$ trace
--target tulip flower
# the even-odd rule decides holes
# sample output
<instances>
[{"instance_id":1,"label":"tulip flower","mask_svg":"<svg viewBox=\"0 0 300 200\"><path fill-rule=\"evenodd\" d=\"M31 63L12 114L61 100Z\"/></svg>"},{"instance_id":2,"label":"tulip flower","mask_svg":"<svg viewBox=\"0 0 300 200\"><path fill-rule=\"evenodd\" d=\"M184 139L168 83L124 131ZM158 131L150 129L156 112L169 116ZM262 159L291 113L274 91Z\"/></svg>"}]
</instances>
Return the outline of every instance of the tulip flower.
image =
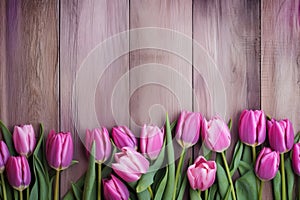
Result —
<instances>
[{"instance_id":1,"label":"tulip flower","mask_svg":"<svg viewBox=\"0 0 300 200\"><path fill-rule=\"evenodd\" d=\"M261 144L265 141L266 135L266 120L264 112L260 110L254 110L256 111L248 110L244 110L241 115L239 121L239 137L242 142L250 146L256 146Z\"/></svg>"},{"instance_id":2,"label":"tulip flower","mask_svg":"<svg viewBox=\"0 0 300 200\"><path fill-rule=\"evenodd\" d=\"M16 150L19 154L27 157L32 154L35 148L36 144L36 140L34 130L32 126L33 125L25 125L21 126L15 126L14 129L13 134L13 138L14 146Z\"/></svg>"},{"instance_id":3,"label":"tulip flower","mask_svg":"<svg viewBox=\"0 0 300 200\"><path fill-rule=\"evenodd\" d=\"M141 132L140 141L140 149L142 153L143 154L147 157L152 160L156 159L160 152L162 148L164 138L164 134L163 132L159 127L155 126L150 126L144 125Z\"/></svg>"},{"instance_id":4,"label":"tulip flower","mask_svg":"<svg viewBox=\"0 0 300 200\"><path fill-rule=\"evenodd\" d=\"M25 156L20 156L14 157L12 156L8 158L6 166L7 178L11 186L17 190L22 191L29 186L29 185L31 181L31 174L29 164Z\"/></svg>"},{"instance_id":5,"label":"tulip flower","mask_svg":"<svg viewBox=\"0 0 300 200\"><path fill-rule=\"evenodd\" d=\"M296 143L296 145L295 143L293 147L292 158L292 163L293 169L296 175L297 174L299 177L300 175L300 143Z\"/></svg>"},{"instance_id":6,"label":"tulip flower","mask_svg":"<svg viewBox=\"0 0 300 200\"><path fill-rule=\"evenodd\" d=\"M2 141L0 141L0 173L4 173L3 172L5 168L5 166L10 155L7 145Z\"/></svg>"},{"instance_id":7,"label":"tulip flower","mask_svg":"<svg viewBox=\"0 0 300 200\"><path fill-rule=\"evenodd\" d=\"M271 148L279 152L280 153L284 153L288 151L293 147L294 141L294 132L292 124L288 119L277 121L274 119L267 121L268 135L269 141Z\"/></svg>"},{"instance_id":8,"label":"tulip flower","mask_svg":"<svg viewBox=\"0 0 300 200\"><path fill-rule=\"evenodd\" d=\"M118 174L124 181L129 182L133 182L139 180L142 174L144 174L148 171L149 167L149 161L141 154L134 149L130 147L123 147L121 152L115 154L115 161L117 162L112 164L112 167L116 174Z\"/></svg>"},{"instance_id":9,"label":"tulip flower","mask_svg":"<svg viewBox=\"0 0 300 200\"><path fill-rule=\"evenodd\" d=\"M128 127L124 126L116 126L118 127L113 127L112 132L112 137L115 144L119 149L122 149L124 147L130 147L136 149L137 149L137 141L134 135L130 130Z\"/></svg>"},{"instance_id":10,"label":"tulip flower","mask_svg":"<svg viewBox=\"0 0 300 200\"><path fill-rule=\"evenodd\" d=\"M110 157L111 153L111 144L108 131L107 130L105 127L100 127L102 128L96 128L91 131L88 128L86 131L86 147L88 151L88 153L91 149L93 141L95 141L95 148L96 150L95 155L95 159L97 163L102 163L104 162Z\"/></svg>"},{"instance_id":11,"label":"tulip flower","mask_svg":"<svg viewBox=\"0 0 300 200\"><path fill-rule=\"evenodd\" d=\"M190 184L191 188L195 190L196 189L200 190L201 191L207 190L213 184L215 180L217 168L215 161L207 161L203 156L199 156L192 165L188 167L187 174Z\"/></svg>"},{"instance_id":12,"label":"tulip flower","mask_svg":"<svg viewBox=\"0 0 300 200\"><path fill-rule=\"evenodd\" d=\"M183 149L188 148L194 145L198 142L199 138L201 122L202 118L200 113L184 111L182 111L178 120L176 130L176 136L175 136L177 141L182 147Z\"/></svg>"},{"instance_id":13,"label":"tulip flower","mask_svg":"<svg viewBox=\"0 0 300 200\"><path fill-rule=\"evenodd\" d=\"M111 175L111 179L104 179L103 182L103 186L104 196L106 200L125 200L129 199L129 192L127 188L124 183L121 182L118 178L113 175Z\"/></svg>"}]
</instances>

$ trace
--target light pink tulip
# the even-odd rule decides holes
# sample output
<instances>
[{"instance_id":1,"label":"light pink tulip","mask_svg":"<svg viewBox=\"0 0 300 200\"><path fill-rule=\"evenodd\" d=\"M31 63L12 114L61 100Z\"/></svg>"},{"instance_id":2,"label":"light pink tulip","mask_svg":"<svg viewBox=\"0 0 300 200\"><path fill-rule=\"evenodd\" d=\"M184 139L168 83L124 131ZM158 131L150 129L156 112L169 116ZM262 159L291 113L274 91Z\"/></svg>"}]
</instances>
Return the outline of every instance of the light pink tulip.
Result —
<instances>
[{"instance_id":1,"label":"light pink tulip","mask_svg":"<svg viewBox=\"0 0 300 200\"><path fill-rule=\"evenodd\" d=\"M116 126L118 127L113 127L112 132L112 137L115 144L119 149L122 149L124 147L130 147L136 149L137 149L137 142L136 138L133 133L132 133L128 127L124 126Z\"/></svg>"},{"instance_id":2,"label":"light pink tulip","mask_svg":"<svg viewBox=\"0 0 300 200\"><path fill-rule=\"evenodd\" d=\"M111 175L111 179L105 179L101 182L103 182L103 186L104 196L106 200L128 200L129 198L129 192L127 188L124 183L119 180L118 178L113 175Z\"/></svg>"},{"instance_id":3,"label":"light pink tulip","mask_svg":"<svg viewBox=\"0 0 300 200\"><path fill-rule=\"evenodd\" d=\"M300 176L300 143L296 143L296 145L295 143L293 147L292 158L292 164L294 172L299 176Z\"/></svg>"},{"instance_id":4,"label":"light pink tulip","mask_svg":"<svg viewBox=\"0 0 300 200\"><path fill-rule=\"evenodd\" d=\"M33 125L24 125L22 126L16 126L14 127L13 138L14 146L16 150L19 154L27 157L32 154L35 148L36 144L36 140L34 130L32 126Z\"/></svg>"}]
</instances>

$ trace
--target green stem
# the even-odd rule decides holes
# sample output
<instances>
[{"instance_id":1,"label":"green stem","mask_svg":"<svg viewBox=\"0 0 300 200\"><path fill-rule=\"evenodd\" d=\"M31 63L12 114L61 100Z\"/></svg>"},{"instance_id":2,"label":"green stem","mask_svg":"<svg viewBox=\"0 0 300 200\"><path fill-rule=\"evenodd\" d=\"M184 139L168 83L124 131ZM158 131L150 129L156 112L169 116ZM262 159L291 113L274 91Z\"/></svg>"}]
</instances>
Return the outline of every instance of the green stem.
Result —
<instances>
[{"instance_id":1,"label":"green stem","mask_svg":"<svg viewBox=\"0 0 300 200\"><path fill-rule=\"evenodd\" d=\"M20 189L19 193L20 197L20 200L23 200L23 193Z\"/></svg>"},{"instance_id":2,"label":"green stem","mask_svg":"<svg viewBox=\"0 0 300 200\"><path fill-rule=\"evenodd\" d=\"M177 168L176 172L175 181L173 193L173 198L171 199L175 200L176 198L177 191L177 187L181 170L180 170L183 163L183 162L185 151L187 149L183 148L181 153L179 162Z\"/></svg>"},{"instance_id":3,"label":"green stem","mask_svg":"<svg viewBox=\"0 0 300 200\"><path fill-rule=\"evenodd\" d=\"M26 190L27 194L27 200L29 200L30 196L30 193L29 188L28 186Z\"/></svg>"},{"instance_id":4,"label":"green stem","mask_svg":"<svg viewBox=\"0 0 300 200\"><path fill-rule=\"evenodd\" d=\"M54 200L58 200L59 198L59 182L60 174L60 170L57 170L56 173L55 184L54 199Z\"/></svg>"},{"instance_id":5,"label":"green stem","mask_svg":"<svg viewBox=\"0 0 300 200\"><path fill-rule=\"evenodd\" d=\"M262 195L263 191L264 181L261 181L260 186L258 199L261 200L262 200Z\"/></svg>"},{"instance_id":6,"label":"green stem","mask_svg":"<svg viewBox=\"0 0 300 200\"><path fill-rule=\"evenodd\" d=\"M199 188L198 193L199 199L201 199L201 190Z\"/></svg>"},{"instance_id":7,"label":"green stem","mask_svg":"<svg viewBox=\"0 0 300 200\"><path fill-rule=\"evenodd\" d=\"M7 200L7 197L5 184L4 177L3 173L1 173L1 184L2 182L1 186L2 184L3 198L5 200Z\"/></svg>"},{"instance_id":8,"label":"green stem","mask_svg":"<svg viewBox=\"0 0 300 200\"><path fill-rule=\"evenodd\" d=\"M98 193L98 198L96 199L101 200L101 177L102 179L101 174L101 163L98 163L98 191L97 195Z\"/></svg>"},{"instance_id":9,"label":"green stem","mask_svg":"<svg viewBox=\"0 0 300 200\"><path fill-rule=\"evenodd\" d=\"M148 185L148 190L150 194L151 200L153 199L153 192L150 185L149 187Z\"/></svg>"},{"instance_id":10,"label":"green stem","mask_svg":"<svg viewBox=\"0 0 300 200\"><path fill-rule=\"evenodd\" d=\"M205 200L208 200L208 189L206 189L205 192Z\"/></svg>"},{"instance_id":11,"label":"green stem","mask_svg":"<svg viewBox=\"0 0 300 200\"><path fill-rule=\"evenodd\" d=\"M282 190L282 200L286 200L286 183L285 174L284 159L284 153L281 153L280 156L281 160L280 163L281 167L281 171L282 183L281 182Z\"/></svg>"},{"instance_id":12,"label":"green stem","mask_svg":"<svg viewBox=\"0 0 300 200\"><path fill-rule=\"evenodd\" d=\"M252 158L253 164L255 167L256 157L256 147L254 146L252 146ZM258 190L259 185L259 181L257 177L255 176L256 182L256 186Z\"/></svg>"},{"instance_id":13,"label":"green stem","mask_svg":"<svg viewBox=\"0 0 300 200\"><path fill-rule=\"evenodd\" d=\"M232 179L230 173L230 172L226 158L225 153L224 155L224 150L222 153L221 151L222 158L225 166L227 177L229 181L232 195L233 196L233 200L236 200L235 190L233 184Z\"/></svg>"}]
</instances>

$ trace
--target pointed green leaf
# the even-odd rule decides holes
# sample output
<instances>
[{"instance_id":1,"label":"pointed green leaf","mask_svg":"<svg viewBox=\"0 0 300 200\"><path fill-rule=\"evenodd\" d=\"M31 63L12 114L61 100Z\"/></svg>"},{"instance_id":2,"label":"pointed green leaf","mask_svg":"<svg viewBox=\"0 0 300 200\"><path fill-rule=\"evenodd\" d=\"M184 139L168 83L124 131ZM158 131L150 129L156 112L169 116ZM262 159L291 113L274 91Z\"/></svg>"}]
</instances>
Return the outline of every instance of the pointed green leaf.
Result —
<instances>
[{"instance_id":1,"label":"pointed green leaf","mask_svg":"<svg viewBox=\"0 0 300 200\"><path fill-rule=\"evenodd\" d=\"M217 189L217 184L213 184L209 189L209 191L208 200L214 200L215 198L216 193L218 188Z\"/></svg>"},{"instance_id":2,"label":"pointed green leaf","mask_svg":"<svg viewBox=\"0 0 300 200\"><path fill-rule=\"evenodd\" d=\"M197 190L193 190L191 187L189 191L190 195L190 199L193 200L202 200L201 196L200 196L198 191Z\"/></svg>"},{"instance_id":3,"label":"pointed green leaf","mask_svg":"<svg viewBox=\"0 0 300 200\"><path fill-rule=\"evenodd\" d=\"M294 139L294 143L299 143L300 141L300 132L298 132L295 137Z\"/></svg>"},{"instance_id":4,"label":"pointed green leaf","mask_svg":"<svg viewBox=\"0 0 300 200\"><path fill-rule=\"evenodd\" d=\"M218 162L217 165L217 177L219 192L223 200L225 198L227 191L229 187L229 182L225 171L223 167ZM231 199L230 197L229 199Z\"/></svg>"},{"instance_id":5,"label":"pointed green leaf","mask_svg":"<svg viewBox=\"0 0 300 200\"><path fill-rule=\"evenodd\" d=\"M280 200L281 198L281 176L280 171L278 171L274 179L272 180L273 186L274 199L276 200Z\"/></svg>"},{"instance_id":6,"label":"pointed green leaf","mask_svg":"<svg viewBox=\"0 0 300 200\"><path fill-rule=\"evenodd\" d=\"M230 131L232 128L232 120L231 117L227 125Z\"/></svg>"},{"instance_id":7,"label":"pointed green leaf","mask_svg":"<svg viewBox=\"0 0 300 200\"><path fill-rule=\"evenodd\" d=\"M145 190L139 193L137 193L137 196L139 200L151 200L151 196L148 190Z\"/></svg>"},{"instance_id":8,"label":"pointed green leaf","mask_svg":"<svg viewBox=\"0 0 300 200\"><path fill-rule=\"evenodd\" d=\"M171 131L174 129L177 123L177 120L175 120L171 123L170 127Z\"/></svg>"},{"instance_id":9,"label":"pointed green leaf","mask_svg":"<svg viewBox=\"0 0 300 200\"><path fill-rule=\"evenodd\" d=\"M242 176L250 170L252 169L252 166L246 162L242 161L240 161L238 169L240 174L240 176Z\"/></svg>"},{"instance_id":10,"label":"pointed green leaf","mask_svg":"<svg viewBox=\"0 0 300 200\"><path fill-rule=\"evenodd\" d=\"M233 157L231 162L230 169L230 173L232 177L233 175L239 166L240 161L242 157L243 149L243 143L239 141L236 144L234 151Z\"/></svg>"},{"instance_id":11,"label":"pointed green leaf","mask_svg":"<svg viewBox=\"0 0 300 200\"><path fill-rule=\"evenodd\" d=\"M81 200L82 198L82 194L83 194L82 190L75 184L73 182L71 186L72 186L73 193L76 200Z\"/></svg>"},{"instance_id":12,"label":"pointed green leaf","mask_svg":"<svg viewBox=\"0 0 300 200\"><path fill-rule=\"evenodd\" d=\"M286 176L287 180L286 178L287 188L287 195L289 200L292 200L293 198L293 190L295 181L295 177L293 172L291 160L292 159L288 158L285 161L285 168Z\"/></svg>"},{"instance_id":13,"label":"pointed green leaf","mask_svg":"<svg viewBox=\"0 0 300 200\"><path fill-rule=\"evenodd\" d=\"M2 121L0 119L0 125L2 132L3 137L8 148L11 156L16 155L16 152L14 148L13 142L12 135L8 129Z\"/></svg>"},{"instance_id":14,"label":"pointed green leaf","mask_svg":"<svg viewBox=\"0 0 300 200\"><path fill-rule=\"evenodd\" d=\"M161 181L156 191L156 193L154 199L155 200L161 200L164 194L165 189L167 182L169 173L168 172L168 167L166 167L165 175ZM170 195L169 198L171 197Z\"/></svg>"},{"instance_id":15,"label":"pointed green leaf","mask_svg":"<svg viewBox=\"0 0 300 200\"><path fill-rule=\"evenodd\" d=\"M256 176L253 170L250 170L244 175L238 179L237 179L235 183L237 199L242 200L246 200L251 199L255 200L258 199L258 193L256 183Z\"/></svg>"},{"instance_id":16,"label":"pointed green leaf","mask_svg":"<svg viewBox=\"0 0 300 200\"><path fill-rule=\"evenodd\" d=\"M93 193L93 189L95 184L96 179L95 164L95 157L92 155L95 155L95 142L93 142L91 150L91 154L90 155L88 169L86 175L84 187L83 194L83 199L92 199L92 197L96 197L98 195L95 193Z\"/></svg>"}]
</instances>

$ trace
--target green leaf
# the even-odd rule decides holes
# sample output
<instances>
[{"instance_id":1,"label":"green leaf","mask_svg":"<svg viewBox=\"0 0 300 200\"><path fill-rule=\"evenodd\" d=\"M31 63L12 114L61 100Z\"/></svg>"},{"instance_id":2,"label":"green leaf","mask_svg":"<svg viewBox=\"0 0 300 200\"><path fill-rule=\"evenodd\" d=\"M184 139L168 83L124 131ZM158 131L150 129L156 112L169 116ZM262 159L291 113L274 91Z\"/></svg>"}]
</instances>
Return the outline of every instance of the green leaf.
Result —
<instances>
[{"instance_id":1,"label":"green leaf","mask_svg":"<svg viewBox=\"0 0 300 200\"><path fill-rule=\"evenodd\" d=\"M285 161L285 168L286 176L287 180L286 178L287 188L287 195L289 200L292 200L293 198L293 189L295 181L295 178L292 167L291 160L292 159L288 158Z\"/></svg>"},{"instance_id":2,"label":"green leaf","mask_svg":"<svg viewBox=\"0 0 300 200\"><path fill-rule=\"evenodd\" d=\"M206 160L210 160L212 153L213 152L209 149L203 144L201 147L203 152L203 154Z\"/></svg>"},{"instance_id":3,"label":"green leaf","mask_svg":"<svg viewBox=\"0 0 300 200\"><path fill-rule=\"evenodd\" d=\"M171 131L174 129L177 123L177 120L175 120L171 123L170 127Z\"/></svg>"},{"instance_id":4,"label":"green leaf","mask_svg":"<svg viewBox=\"0 0 300 200\"><path fill-rule=\"evenodd\" d=\"M14 156L15 154L16 156L16 152L14 148L13 142L12 135L8 129L2 121L0 119L0 125L2 132L3 137L10 153L10 155Z\"/></svg>"},{"instance_id":5,"label":"green leaf","mask_svg":"<svg viewBox=\"0 0 300 200\"><path fill-rule=\"evenodd\" d=\"M33 157L33 161L34 169L36 180L38 184L38 195L39 199L47 199L49 191L49 186L50 186L48 181L47 180L46 176L45 171L43 168L43 166L39 159L35 154Z\"/></svg>"},{"instance_id":6,"label":"green leaf","mask_svg":"<svg viewBox=\"0 0 300 200\"><path fill-rule=\"evenodd\" d=\"M252 166L252 151L250 146L244 145L244 147L242 159L243 161L248 163L248 164Z\"/></svg>"},{"instance_id":7,"label":"green leaf","mask_svg":"<svg viewBox=\"0 0 300 200\"><path fill-rule=\"evenodd\" d=\"M52 200L52 196L53 192L52 194L53 189L54 188L50 186L53 186L54 181L55 177L56 176L52 176L49 183L49 187L48 200Z\"/></svg>"},{"instance_id":8,"label":"green leaf","mask_svg":"<svg viewBox=\"0 0 300 200\"><path fill-rule=\"evenodd\" d=\"M190 195L190 199L193 200L202 200L201 196L199 196L199 192L197 190L193 190L191 187L189 191Z\"/></svg>"},{"instance_id":9,"label":"green leaf","mask_svg":"<svg viewBox=\"0 0 300 200\"><path fill-rule=\"evenodd\" d=\"M296 135L294 139L294 143L299 143L300 141L300 130Z\"/></svg>"},{"instance_id":10,"label":"green leaf","mask_svg":"<svg viewBox=\"0 0 300 200\"><path fill-rule=\"evenodd\" d=\"M187 184L187 180L188 180L186 173L184 173L184 177L181 185L179 191L177 198L177 200L182 200L184 195Z\"/></svg>"},{"instance_id":11,"label":"green leaf","mask_svg":"<svg viewBox=\"0 0 300 200\"><path fill-rule=\"evenodd\" d=\"M225 171L223 167L218 163L217 164L217 177L219 192L223 200L225 198L227 191L229 187L229 182ZM230 197L229 199L231 199Z\"/></svg>"},{"instance_id":12,"label":"green leaf","mask_svg":"<svg viewBox=\"0 0 300 200\"><path fill-rule=\"evenodd\" d=\"M275 177L272 182L273 182L273 187L274 199L277 200L281 200L281 176L280 171L278 171Z\"/></svg>"},{"instance_id":13,"label":"green leaf","mask_svg":"<svg viewBox=\"0 0 300 200\"><path fill-rule=\"evenodd\" d=\"M164 195L164 199L168 199L168 198L172 197L173 192L175 183L175 165L174 150L172 140L172 136L169 119L168 114L166 114L166 137L167 145L166 145L168 161L168 167L167 165L168 171L168 181L165 190Z\"/></svg>"},{"instance_id":14,"label":"green leaf","mask_svg":"<svg viewBox=\"0 0 300 200\"><path fill-rule=\"evenodd\" d=\"M151 196L148 190L145 190L139 193L137 193L137 196L139 200L150 200L151 198Z\"/></svg>"},{"instance_id":15,"label":"green leaf","mask_svg":"<svg viewBox=\"0 0 300 200\"><path fill-rule=\"evenodd\" d=\"M76 200L81 200L82 199L82 195L83 193L81 189L82 188L79 188L76 184L72 183L71 187L72 186L73 193L75 197Z\"/></svg>"},{"instance_id":16,"label":"green leaf","mask_svg":"<svg viewBox=\"0 0 300 200\"><path fill-rule=\"evenodd\" d=\"M169 173L168 172L168 167L166 167L165 174L158 187L156 191L156 193L154 199L155 200L161 200L164 194L165 189L167 182ZM171 197L170 195L169 198Z\"/></svg>"},{"instance_id":17,"label":"green leaf","mask_svg":"<svg viewBox=\"0 0 300 200\"><path fill-rule=\"evenodd\" d=\"M238 179L237 179L235 183L237 199L242 200L246 200L250 199L254 200L258 199L258 193L256 183L256 176L252 169L244 175Z\"/></svg>"},{"instance_id":18,"label":"green leaf","mask_svg":"<svg viewBox=\"0 0 300 200\"><path fill-rule=\"evenodd\" d=\"M86 174L84 173L77 181L76 183L71 183L77 186L76 187L76 188L80 188L81 191L84 185L85 179ZM63 199L66 200L71 200L75 199L74 193L75 193L73 189L72 187L64 197Z\"/></svg>"},{"instance_id":19,"label":"green leaf","mask_svg":"<svg viewBox=\"0 0 300 200\"><path fill-rule=\"evenodd\" d=\"M229 187L227 190L226 194L224 198L224 200L228 200L230 197L231 192L231 188Z\"/></svg>"},{"instance_id":20,"label":"green leaf","mask_svg":"<svg viewBox=\"0 0 300 200\"><path fill-rule=\"evenodd\" d=\"M86 175L84 187L83 194L83 199L92 199L92 197L96 197L98 195L95 193L93 193L93 189L95 185L96 180L95 163L95 157L92 155L95 155L95 142L93 142L91 150L91 154L90 155L88 169Z\"/></svg>"},{"instance_id":21,"label":"green leaf","mask_svg":"<svg viewBox=\"0 0 300 200\"><path fill-rule=\"evenodd\" d=\"M214 200L215 198L216 193L218 188L217 189L217 184L213 184L209 189L209 191L208 200Z\"/></svg>"},{"instance_id":22,"label":"green leaf","mask_svg":"<svg viewBox=\"0 0 300 200\"><path fill-rule=\"evenodd\" d=\"M112 168L108 166L104 166L102 169L101 174L102 178L108 178L110 175L112 171Z\"/></svg>"},{"instance_id":23,"label":"green leaf","mask_svg":"<svg viewBox=\"0 0 300 200\"><path fill-rule=\"evenodd\" d=\"M231 117L227 125L230 131L232 128L232 120Z\"/></svg>"},{"instance_id":24,"label":"green leaf","mask_svg":"<svg viewBox=\"0 0 300 200\"><path fill-rule=\"evenodd\" d=\"M250 170L252 169L252 166L248 163L244 161L240 161L238 169L239 169L239 172L241 176L242 176Z\"/></svg>"},{"instance_id":25,"label":"green leaf","mask_svg":"<svg viewBox=\"0 0 300 200\"><path fill-rule=\"evenodd\" d=\"M236 144L234 151L233 158L231 162L230 169L230 173L232 177L233 175L239 166L240 161L242 157L243 149L243 143L240 141L239 140Z\"/></svg>"}]
</instances>

